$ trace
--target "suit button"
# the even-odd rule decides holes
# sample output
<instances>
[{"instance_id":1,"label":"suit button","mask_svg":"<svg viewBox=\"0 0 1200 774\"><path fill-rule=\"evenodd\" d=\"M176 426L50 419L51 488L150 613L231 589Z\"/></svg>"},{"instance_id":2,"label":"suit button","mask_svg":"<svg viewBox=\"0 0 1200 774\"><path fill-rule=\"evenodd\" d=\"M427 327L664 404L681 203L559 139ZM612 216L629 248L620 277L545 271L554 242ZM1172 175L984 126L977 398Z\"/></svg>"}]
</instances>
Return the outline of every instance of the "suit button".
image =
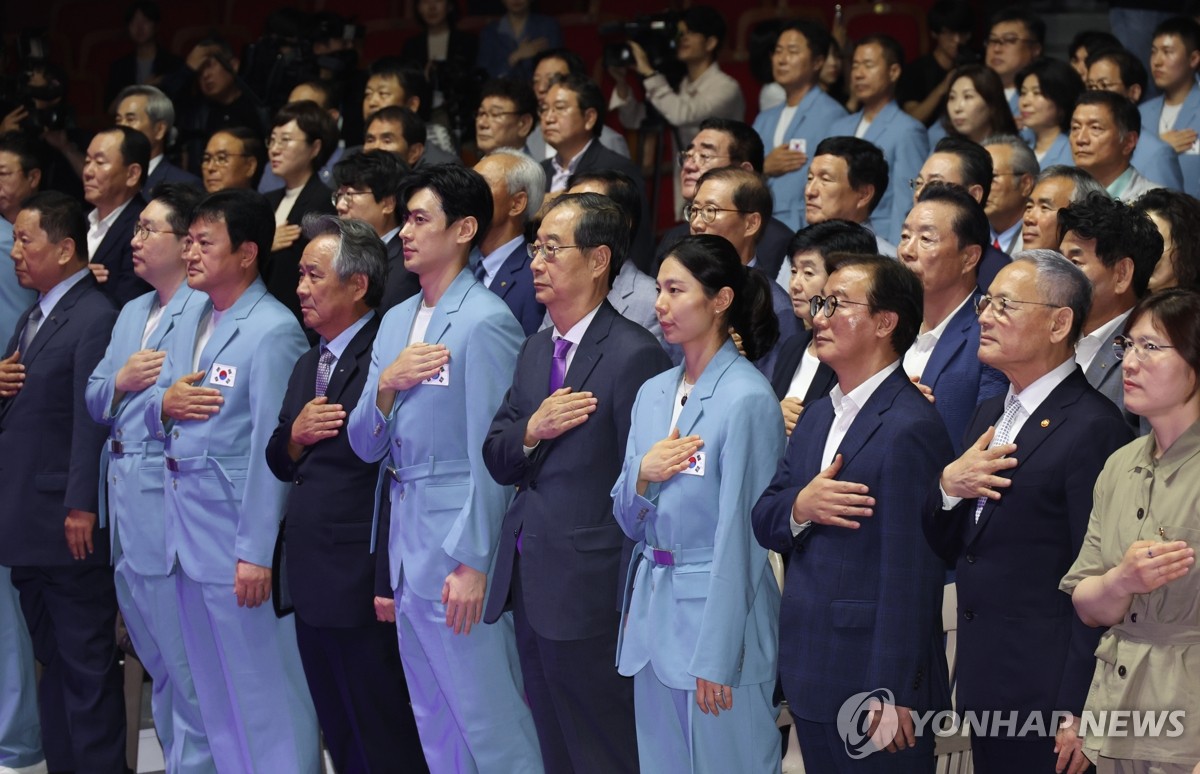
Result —
<instances>
[{"instance_id":1,"label":"suit button","mask_svg":"<svg viewBox=\"0 0 1200 774\"><path fill-rule=\"evenodd\" d=\"M1127 674L1127 670L1125 666L1118 666L1118 674L1121 678L1125 678Z\"/></svg>"},{"instance_id":2,"label":"suit button","mask_svg":"<svg viewBox=\"0 0 1200 774\"><path fill-rule=\"evenodd\" d=\"M963 618L968 621L972 621L975 616L974 612L970 610L964 610L963 613Z\"/></svg>"},{"instance_id":3,"label":"suit button","mask_svg":"<svg viewBox=\"0 0 1200 774\"><path fill-rule=\"evenodd\" d=\"M1137 613L1136 612L1131 614L1131 622L1136 623L1138 619Z\"/></svg>"},{"instance_id":4,"label":"suit button","mask_svg":"<svg viewBox=\"0 0 1200 774\"><path fill-rule=\"evenodd\" d=\"M175 432L174 430L173 437L176 439L180 438L179 437L179 432L177 429Z\"/></svg>"},{"instance_id":5,"label":"suit button","mask_svg":"<svg viewBox=\"0 0 1200 774\"><path fill-rule=\"evenodd\" d=\"M514 529L512 533L514 538L518 538L519 536L520 530L518 529Z\"/></svg>"},{"instance_id":6,"label":"suit button","mask_svg":"<svg viewBox=\"0 0 1200 774\"><path fill-rule=\"evenodd\" d=\"M965 558L968 564L974 564L977 558L972 554L967 554Z\"/></svg>"},{"instance_id":7,"label":"suit button","mask_svg":"<svg viewBox=\"0 0 1200 774\"><path fill-rule=\"evenodd\" d=\"M303 484L304 478L303 480L303 476L297 476L294 481L294 484L298 486Z\"/></svg>"},{"instance_id":8,"label":"suit button","mask_svg":"<svg viewBox=\"0 0 1200 774\"><path fill-rule=\"evenodd\" d=\"M1144 509L1142 508L1138 508L1136 515L1136 516L1139 520L1144 518Z\"/></svg>"}]
</instances>

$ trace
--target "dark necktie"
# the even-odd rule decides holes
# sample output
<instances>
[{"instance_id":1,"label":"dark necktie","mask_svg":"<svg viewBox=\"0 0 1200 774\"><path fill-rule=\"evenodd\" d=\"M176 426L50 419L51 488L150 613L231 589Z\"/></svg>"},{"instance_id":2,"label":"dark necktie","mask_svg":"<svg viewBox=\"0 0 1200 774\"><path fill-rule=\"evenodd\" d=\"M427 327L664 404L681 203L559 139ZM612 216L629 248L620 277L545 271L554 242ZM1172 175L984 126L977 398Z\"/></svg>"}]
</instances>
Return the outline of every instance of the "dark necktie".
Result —
<instances>
[{"instance_id":1,"label":"dark necktie","mask_svg":"<svg viewBox=\"0 0 1200 774\"><path fill-rule=\"evenodd\" d=\"M481 260L480 262L476 264L473 270L473 273L476 279L481 283L487 284L486 283L487 272Z\"/></svg>"},{"instance_id":2,"label":"dark necktie","mask_svg":"<svg viewBox=\"0 0 1200 774\"><path fill-rule=\"evenodd\" d=\"M553 393L562 387L565 380L567 355L572 345L570 341L564 338L560 338L554 341L554 352L551 366L549 386L549 393Z\"/></svg>"},{"instance_id":3,"label":"dark necktie","mask_svg":"<svg viewBox=\"0 0 1200 774\"><path fill-rule=\"evenodd\" d=\"M328 348L323 346L320 358L318 363L316 377L316 397L325 396L331 374L333 365L335 361L335 356Z\"/></svg>"},{"instance_id":4,"label":"dark necktie","mask_svg":"<svg viewBox=\"0 0 1200 774\"><path fill-rule=\"evenodd\" d=\"M29 316L20 342L20 351L23 356L27 353L40 327L43 317L43 313L40 304L34 307Z\"/></svg>"}]
</instances>

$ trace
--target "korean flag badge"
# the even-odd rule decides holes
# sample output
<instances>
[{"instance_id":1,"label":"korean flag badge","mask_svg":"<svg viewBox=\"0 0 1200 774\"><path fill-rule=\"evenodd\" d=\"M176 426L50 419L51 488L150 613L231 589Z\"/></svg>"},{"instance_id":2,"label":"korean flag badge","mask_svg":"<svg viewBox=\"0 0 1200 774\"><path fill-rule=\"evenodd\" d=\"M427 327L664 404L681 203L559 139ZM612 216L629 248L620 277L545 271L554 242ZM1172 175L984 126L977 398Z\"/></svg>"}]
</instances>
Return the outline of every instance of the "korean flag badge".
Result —
<instances>
[{"instance_id":1,"label":"korean flag badge","mask_svg":"<svg viewBox=\"0 0 1200 774\"><path fill-rule=\"evenodd\" d=\"M422 383L424 384L443 387L449 387L449 364L443 364L438 373L426 379Z\"/></svg>"},{"instance_id":2,"label":"korean flag badge","mask_svg":"<svg viewBox=\"0 0 1200 774\"><path fill-rule=\"evenodd\" d=\"M687 462L687 468L680 472L686 475L691 475L704 477L705 471L705 465L706 453L703 451L697 451L690 456Z\"/></svg>"},{"instance_id":3,"label":"korean flag badge","mask_svg":"<svg viewBox=\"0 0 1200 774\"><path fill-rule=\"evenodd\" d=\"M235 387L237 367L225 365L218 363L214 363L210 373L209 384L225 387Z\"/></svg>"}]
</instances>

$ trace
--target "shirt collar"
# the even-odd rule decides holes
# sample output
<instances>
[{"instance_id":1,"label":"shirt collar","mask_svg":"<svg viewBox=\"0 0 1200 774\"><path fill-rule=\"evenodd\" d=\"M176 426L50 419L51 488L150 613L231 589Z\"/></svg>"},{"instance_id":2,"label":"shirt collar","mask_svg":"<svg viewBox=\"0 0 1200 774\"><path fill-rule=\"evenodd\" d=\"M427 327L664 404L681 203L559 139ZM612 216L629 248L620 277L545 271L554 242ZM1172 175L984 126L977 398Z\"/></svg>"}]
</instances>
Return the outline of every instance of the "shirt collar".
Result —
<instances>
[{"instance_id":1,"label":"shirt collar","mask_svg":"<svg viewBox=\"0 0 1200 774\"><path fill-rule=\"evenodd\" d=\"M1023 409L1027 415L1031 416L1050 394L1078 367L1074 356L1036 380L1019 393L1015 393L1011 383L1008 389L1005 402L1009 402L1007 397L1015 394Z\"/></svg>"},{"instance_id":2,"label":"shirt collar","mask_svg":"<svg viewBox=\"0 0 1200 774\"><path fill-rule=\"evenodd\" d=\"M956 317L962 309L974 297L974 291L968 293L966 297L933 329L919 334L917 338L918 342L925 342L932 341L932 345L929 349L933 348L944 333L950 321Z\"/></svg>"},{"instance_id":3,"label":"shirt collar","mask_svg":"<svg viewBox=\"0 0 1200 774\"><path fill-rule=\"evenodd\" d=\"M401 227L397 226L384 234L381 238L381 241L387 246L392 240L400 232L400 228Z\"/></svg>"},{"instance_id":4,"label":"shirt collar","mask_svg":"<svg viewBox=\"0 0 1200 774\"><path fill-rule=\"evenodd\" d=\"M164 154L160 154L150 160L147 166L146 178L149 178L164 159Z\"/></svg>"},{"instance_id":5,"label":"shirt collar","mask_svg":"<svg viewBox=\"0 0 1200 774\"><path fill-rule=\"evenodd\" d=\"M87 214L89 225L93 228L101 228L107 231L132 200L132 198L113 209L106 218L100 219L98 213L98 209L94 208Z\"/></svg>"},{"instance_id":6,"label":"shirt collar","mask_svg":"<svg viewBox=\"0 0 1200 774\"><path fill-rule=\"evenodd\" d=\"M1088 349L1092 349L1092 357L1098 354L1101 348L1107 342L1111 343L1118 329L1122 327L1133 309L1129 309L1115 317L1092 332L1082 337L1076 345L1077 352L1082 348L1086 354Z\"/></svg>"},{"instance_id":7,"label":"shirt collar","mask_svg":"<svg viewBox=\"0 0 1200 774\"><path fill-rule=\"evenodd\" d=\"M830 394L836 416L840 416L844 411L851 410L856 414L869 399L884 380L900 367L901 360L897 359L873 375L848 393L844 393L839 384L834 386Z\"/></svg>"},{"instance_id":8,"label":"shirt collar","mask_svg":"<svg viewBox=\"0 0 1200 774\"><path fill-rule=\"evenodd\" d=\"M565 333L560 333L556 326L553 331L552 336L553 340L566 339L571 342L573 346L578 346L598 311L600 304L596 304L598 305L582 318L570 329Z\"/></svg>"},{"instance_id":9,"label":"shirt collar","mask_svg":"<svg viewBox=\"0 0 1200 774\"><path fill-rule=\"evenodd\" d=\"M1019 218L1015 223L1003 232L996 232L993 228L992 232L993 240L999 242L1001 250L1007 252L1007 248L1011 247L1017 235L1023 227L1023 218Z\"/></svg>"},{"instance_id":10,"label":"shirt collar","mask_svg":"<svg viewBox=\"0 0 1200 774\"><path fill-rule=\"evenodd\" d=\"M1106 189L1107 193L1114 199L1120 199L1132 183L1135 173L1134 167L1130 164Z\"/></svg>"},{"instance_id":11,"label":"shirt collar","mask_svg":"<svg viewBox=\"0 0 1200 774\"><path fill-rule=\"evenodd\" d=\"M564 168L560 162L561 154L556 153L551 160L556 172L561 175L562 173L573 174L581 158L595 141L594 136L567 164Z\"/></svg>"},{"instance_id":12,"label":"shirt collar","mask_svg":"<svg viewBox=\"0 0 1200 774\"><path fill-rule=\"evenodd\" d=\"M334 354L335 360L340 360L343 353L350 342L357 334L370 320L375 314L375 310L370 310L335 337L333 340L326 342L322 339L323 346Z\"/></svg>"},{"instance_id":13,"label":"shirt collar","mask_svg":"<svg viewBox=\"0 0 1200 774\"><path fill-rule=\"evenodd\" d=\"M505 243L492 252L486 255L482 255L481 261L489 279L494 277L506 259L524 240L524 234L519 234L515 238Z\"/></svg>"},{"instance_id":14,"label":"shirt collar","mask_svg":"<svg viewBox=\"0 0 1200 774\"><path fill-rule=\"evenodd\" d=\"M1167 449L1161 458L1154 459L1156 441L1152 432L1134 442L1142 444L1138 454L1134 457L1132 469L1145 468L1157 471L1163 478L1168 478L1178 471L1183 464L1200 453L1200 421L1194 423Z\"/></svg>"},{"instance_id":15,"label":"shirt collar","mask_svg":"<svg viewBox=\"0 0 1200 774\"><path fill-rule=\"evenodd\" d=\"M67 292L87 276L90 272L90 268L84 267L60 282L40 298L38 302L44 319L48 319L50 314L56 305Z\"/></svg>"}]
</instances>

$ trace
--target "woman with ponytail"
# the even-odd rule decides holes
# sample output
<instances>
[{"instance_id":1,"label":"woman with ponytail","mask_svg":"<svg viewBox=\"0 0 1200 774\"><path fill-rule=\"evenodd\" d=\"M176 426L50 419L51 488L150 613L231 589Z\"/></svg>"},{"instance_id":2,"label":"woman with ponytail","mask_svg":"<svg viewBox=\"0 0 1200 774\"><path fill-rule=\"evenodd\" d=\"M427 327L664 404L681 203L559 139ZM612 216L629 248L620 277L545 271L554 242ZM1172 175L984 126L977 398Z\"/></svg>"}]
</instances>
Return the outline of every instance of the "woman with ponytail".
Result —
<instances>
[{"instance_id":1,"label":"woman with ponytail","mask_svg":"<svg viewBox=\"0 0 1200 774\"><path fill-rule=\"evenodd\" d=\"M783 421L769 383L751 363L772 348L779 331L766 275L744 267L734 247L722 236L696 235L683 238L668 254L659 271L656 310L666 341L683 349L683 364L647 381L636 396L623 471L613 490L615 517L637 546L627 576L618 659L619 673L634 677L635 715L641 768L646 771L779 772L781 750L773 698L776 676L779 591L764 551L753 538L749 511L769 482L784 449ZM730 337L737 334L744 357Z\"/></svg>"}]
</instances>

